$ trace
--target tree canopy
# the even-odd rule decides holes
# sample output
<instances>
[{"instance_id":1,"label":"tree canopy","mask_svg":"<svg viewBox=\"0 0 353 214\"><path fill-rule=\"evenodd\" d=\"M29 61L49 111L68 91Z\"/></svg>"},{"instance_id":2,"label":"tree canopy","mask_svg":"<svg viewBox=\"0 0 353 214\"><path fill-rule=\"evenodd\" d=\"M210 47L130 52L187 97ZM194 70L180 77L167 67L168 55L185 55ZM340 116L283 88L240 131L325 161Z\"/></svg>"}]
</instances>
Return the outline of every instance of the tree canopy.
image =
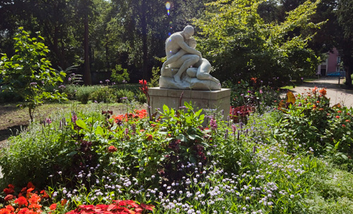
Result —
<instances>
[{"instance_id":1,"label":"tree canopy","mask_svg":"<svg viewBox=\"0 0 353 214\"><path fill-rule=\"evenodd\" d=\"M265 22L258 12L259 6L266 1L256 0L251 1L241 0L236 0L232 1L224 0L220 0L207 4L206 12L202 18L195 20L195 24L201 29L199 38L202 51L215 67L216 76L223 80L227 80L237 81L241 79L259 78L264 81L270 82L277 81L287 81L293 78L299 78L309 73L313 73L318 63L317 57L312 50L307 47L309 42L315 33L299 34L293 33L298 27L304 30L311 29L318 29L324 22L315 23L310 20L310 16L314 14L319 1L313 2L307 1L294 9L288 12L283 22L275 21Z\"/></svg>"},{"instance_id":2,"label":"tree canopy","mask_svg":"<svg viewBox=\"0 0 353 214\"><path fill-rule=\"evenodd\" d=\"M352 2L348 0L325 0L317 1L291 0L219 0L215 1L207 0L177 0L168 2L159 0L113 0L109 1L103 0L0 0L0 52L11 56L15 53L13 38L20 25L33 36L39 30L49 50L48 57L54 68L67 68L73 65L78 65L78 72L84 75L85 84L90 84L103 79L90 79L89 75L93 72L110 72L118 65L129 72L132 82L142 78L150 79L153 67L160 67L161 63L154 57L165 57L164 43L169 34L182 30L186 24L195 24L198 38L198 47L206 58L210 60L216 71L213 75L221 80L231 79L235 81L240 79L259 78L272 83L274 76L278 84L315 72L321 54L335 47L339 49L347 71L347 77L351 75L352 39Z\"/></svg>"}]
</instances>

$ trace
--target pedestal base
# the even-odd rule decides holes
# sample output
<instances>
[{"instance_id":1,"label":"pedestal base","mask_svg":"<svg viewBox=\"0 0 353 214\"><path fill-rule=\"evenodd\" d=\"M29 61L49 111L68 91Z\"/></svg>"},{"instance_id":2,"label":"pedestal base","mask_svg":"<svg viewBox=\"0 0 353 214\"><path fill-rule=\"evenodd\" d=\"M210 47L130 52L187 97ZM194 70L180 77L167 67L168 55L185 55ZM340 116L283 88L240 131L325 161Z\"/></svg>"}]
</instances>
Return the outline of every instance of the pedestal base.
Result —
<instances>
[{"instance_id":1,"label":"pedestal base","mask_svg":"<svg viewBox=\"0 0 353 214\"><path fill-rule=\"evenodd\" d=\"M226 88L222 88L221 90L216 90L212 91L208 90L192 90L170 89L155 87L153 87L149 89L150 103L152 112L155 112L155 109L158 108L163 109L163 105L166 105L170 108L178 109L180 105L184 107L184 102L192 102L192 106L197 110L202 108L203 109L216 109L219 111L224 111L224 119L226 119L229 114L230 106L230 98L231 90Z\"/></svg>"}]
</instances>

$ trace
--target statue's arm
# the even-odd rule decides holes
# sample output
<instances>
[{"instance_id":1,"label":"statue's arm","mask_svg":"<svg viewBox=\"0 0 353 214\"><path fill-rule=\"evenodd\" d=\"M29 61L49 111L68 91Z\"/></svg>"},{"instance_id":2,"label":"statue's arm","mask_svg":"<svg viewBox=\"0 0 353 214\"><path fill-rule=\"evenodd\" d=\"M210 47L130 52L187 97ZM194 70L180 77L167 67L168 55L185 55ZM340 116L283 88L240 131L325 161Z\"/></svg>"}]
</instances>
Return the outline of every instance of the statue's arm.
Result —
<instances>
[{"instance_id":1,"label":"statue's arm","mask_svg":"<svg viewBox=\"0 0 353 214\"><path fill-rule=\"evenodd\" d=\"M179 39L176 39L177 44L179 45L181 49L183 49L186 53L198 55L198 56L202 57L201 52L197 51L196 49L192 48L185 43L182 37L176 37Z\"/></svg>"}]
</instances>

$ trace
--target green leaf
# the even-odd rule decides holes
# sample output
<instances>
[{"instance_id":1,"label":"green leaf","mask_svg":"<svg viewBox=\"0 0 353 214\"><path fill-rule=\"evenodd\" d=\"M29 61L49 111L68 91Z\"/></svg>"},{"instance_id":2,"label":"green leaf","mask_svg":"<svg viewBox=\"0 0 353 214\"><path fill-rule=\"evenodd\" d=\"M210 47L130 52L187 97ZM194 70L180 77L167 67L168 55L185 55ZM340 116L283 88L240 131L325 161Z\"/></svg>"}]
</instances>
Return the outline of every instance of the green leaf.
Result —
<instances>
[{"instance_id":1,"label":"green leaf","mask_svg":"<svg viewBox=\"0 0 353 214\"><path fill-rule=\"evenodd\" d=\"M76 123L76 125L83 129L88 130L86 123L82 120L77 120Z\"/></svg>"},{"instance_id":2,"label":"green leaf","mask_svg":"<svg viewBox=\"0 0 353 214\"><path fill-rule=\"evenodd\" d=\"M103 136L104 135L104 131L102 127L101 126L97 126L95 133L96 135L100 135Z\"/></svg>"},{"instance_id":3,"label":"green leaf","mask_svg":"<svg viewBox=\"0 0 353 214\"><path fill-rule=\"evenodd\" d=\"M69 153L65 156L70 157L74 155L77 154L77 151L73 151Z\"/></svg>"},{"instance_id":4,"label":"green leaf","mask_svg":"<svg viewBox=\"0 0 353 214\"><path fill-rule=\"evenodd\" d=\"M201 114L202 110L201 108L200 110L195 113L195 117L197 117Z\"/></svg>"},{"instance_id":5,"label":"green leaf","mask_svg":"<svg viewBox=\"0 0 353 214\"><path fill-rule=\"evenodd\" d=\"M163 105L163 110L165 113L169 113L169 109L167 105Z\"/></svg>"}]
</instances>

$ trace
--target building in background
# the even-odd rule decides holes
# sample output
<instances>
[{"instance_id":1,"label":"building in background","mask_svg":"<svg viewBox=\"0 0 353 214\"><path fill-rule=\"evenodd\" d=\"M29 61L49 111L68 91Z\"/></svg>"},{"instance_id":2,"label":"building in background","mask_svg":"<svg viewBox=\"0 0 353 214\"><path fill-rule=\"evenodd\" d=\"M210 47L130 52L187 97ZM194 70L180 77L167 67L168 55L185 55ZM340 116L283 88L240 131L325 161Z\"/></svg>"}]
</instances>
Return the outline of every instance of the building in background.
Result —
<instances>
[{"instance_id":1,"label":"building in background","mask_svg":"<svg viewBox=\"0 0 353 214\"><path fill-rule=\"evenodd\" d=\"M337 49L335 47L332 52L328 52L327 56L326 61L325 61L319 65L317 71L317 75L324 76L345 76L344 71L341 65L341 57L340 57Z\"/></svg>"}]
</instances>

